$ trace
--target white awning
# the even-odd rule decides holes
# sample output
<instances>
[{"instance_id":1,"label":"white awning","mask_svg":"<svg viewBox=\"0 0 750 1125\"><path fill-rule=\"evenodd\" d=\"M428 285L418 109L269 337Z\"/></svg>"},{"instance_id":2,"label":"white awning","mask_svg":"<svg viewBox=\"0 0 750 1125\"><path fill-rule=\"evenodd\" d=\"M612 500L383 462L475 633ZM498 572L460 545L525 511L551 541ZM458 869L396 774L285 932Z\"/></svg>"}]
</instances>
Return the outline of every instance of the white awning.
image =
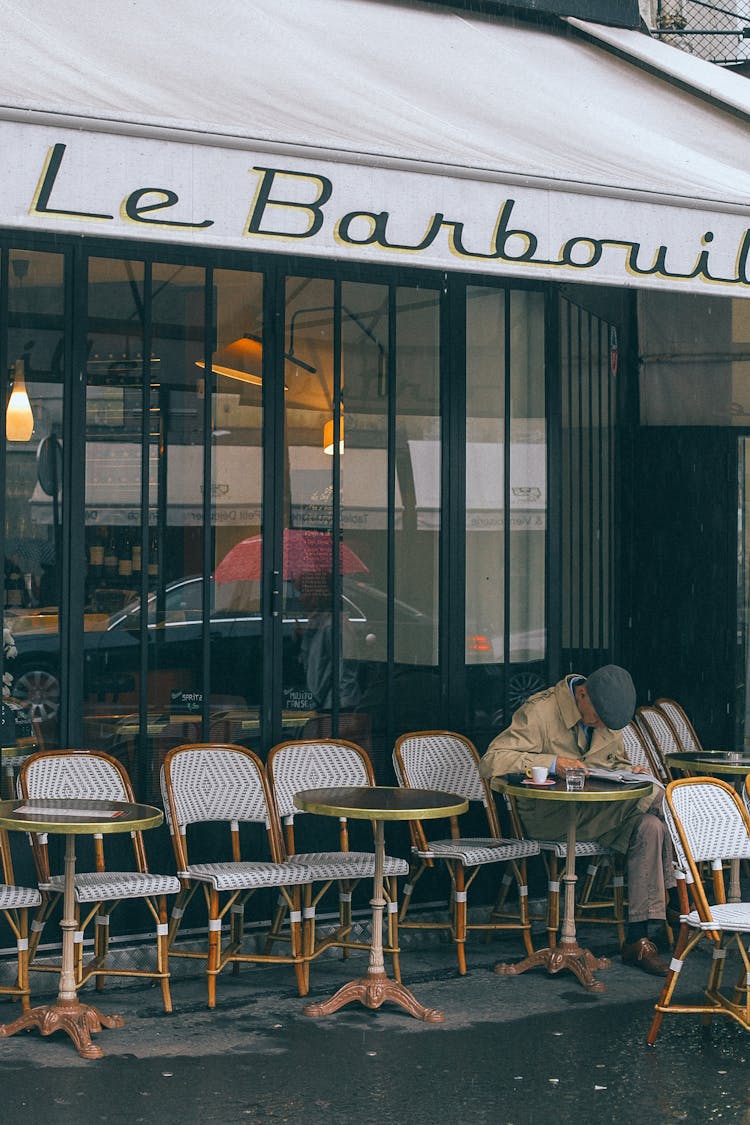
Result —
<instances>
[{"instance_id":1,"label":"white awning","mask_svg":"<svg viewBox=\"0 0 750 1125\"><path fill-rule=\"evenodd\" d=\"M40 0L28 9L0 0L4 47L0 86L0 131L7 170L0 199L0 225L230 247L570 280L750 295L750 87L746 81L640 34L569 20L550 28L514 20L377 0L249 0L233 5L190 0L140 0L92 7L89 0Z\"/></svg>"}]
</instances>

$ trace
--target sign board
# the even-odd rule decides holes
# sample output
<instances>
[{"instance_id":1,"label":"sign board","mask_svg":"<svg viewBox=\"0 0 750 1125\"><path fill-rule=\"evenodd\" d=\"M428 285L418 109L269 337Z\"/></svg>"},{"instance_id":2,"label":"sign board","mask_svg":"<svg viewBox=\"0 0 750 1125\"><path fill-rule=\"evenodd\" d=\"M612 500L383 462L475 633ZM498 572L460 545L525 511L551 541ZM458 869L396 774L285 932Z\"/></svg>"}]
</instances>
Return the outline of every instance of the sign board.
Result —
<instances>
[{"instance_id":1,"label":"sign board","mask_svg":"<svg viewBox=\"0 0 750 1125\"><path fill-rule=\"evenodd\" d=\"M505 276L657 288L750 297L750 231L747 212L711 205L681 206L678 197L651 197L649 193L579 190L572 185L535 184L532 177L503 182L495 174L437 174L428 168L388 167L190 143L2 121L0 135L3 151L13 153L12 168L0 194L0 226L28 231L47 231L304 255L377 264L404 265Z\"/></svg>"}]
</instances>

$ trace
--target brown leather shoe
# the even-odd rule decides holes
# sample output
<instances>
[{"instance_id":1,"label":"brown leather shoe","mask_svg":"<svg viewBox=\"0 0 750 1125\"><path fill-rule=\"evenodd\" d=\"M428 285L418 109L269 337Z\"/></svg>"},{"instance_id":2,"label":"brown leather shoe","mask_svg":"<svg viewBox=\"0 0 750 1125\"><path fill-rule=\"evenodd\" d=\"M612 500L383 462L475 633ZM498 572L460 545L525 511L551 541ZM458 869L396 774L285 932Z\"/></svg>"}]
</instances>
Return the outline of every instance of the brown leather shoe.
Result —
<instances>
[{"instance_id":1,"label":"brown leather shoe","mask_svg":"<svg viewBox=\"0 0 750 1125\"><path fill-rule=\"evenodd\" d=\"M669 970L669 965L659 957L655 944L646 937L642 937L635 942L624 945L622 951L622 957L623 963L637 967L652 975L665 976Z\"/></svg>"}]
</instances>

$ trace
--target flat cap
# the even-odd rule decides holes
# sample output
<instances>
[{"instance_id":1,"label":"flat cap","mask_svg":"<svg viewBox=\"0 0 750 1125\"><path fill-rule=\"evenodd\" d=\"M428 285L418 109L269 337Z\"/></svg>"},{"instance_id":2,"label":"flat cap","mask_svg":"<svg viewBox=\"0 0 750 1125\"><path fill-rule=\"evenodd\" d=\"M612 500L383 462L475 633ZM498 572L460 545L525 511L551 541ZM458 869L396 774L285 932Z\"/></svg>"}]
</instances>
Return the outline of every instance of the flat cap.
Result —
<instances>
[{"instance_id":1,"label":"flat cap","mask_svg":"<svg viewBox=\"0 0 750 1125\"><path fill-rule=\"evenodd\" d=\"M599 668L586 679L586 686L589 697L598 715L608 728L615 730L623 729L633 719L636 703L636 693L633 681L628 671L617 665L611 664Z\"/></svg>"}]
</instances>

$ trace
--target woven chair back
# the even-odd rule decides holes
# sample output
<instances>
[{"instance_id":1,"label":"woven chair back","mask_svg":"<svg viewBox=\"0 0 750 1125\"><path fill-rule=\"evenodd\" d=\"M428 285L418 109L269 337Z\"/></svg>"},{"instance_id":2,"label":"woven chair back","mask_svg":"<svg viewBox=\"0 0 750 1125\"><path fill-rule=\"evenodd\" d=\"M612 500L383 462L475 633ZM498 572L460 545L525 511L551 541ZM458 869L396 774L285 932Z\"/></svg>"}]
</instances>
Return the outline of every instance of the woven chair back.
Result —
<instances>
[{"instance_id":1,"label":"woven chair back","mask_svg":"<svg viewBox=\"0 0 750 1125\"><path fill-rule=\"evenodd\" d=\"M636 713L636 721L644 737L651 746L661 765L666 776L672 777L667 762L667 755L680 752L681 747L673 730L665 714L658 708L654 706L644 706L639 708Z\"/></svg>"},{"instance_id":2,"label":"woven chair back","mask_svg":"<svg viewBox=\"0 0 750 1125\"><path fill-rule=\"evenodd\" d=\"M270 806L269 793L261 760L251 751L239 746L212 744L193 744L175 747L168 752L161 775L163 800L171 829L175 817L180 834L184 835L187 826L199 822L247 822L262 823L269 829L273 822Z\"/></svg>"},{"instance_id":3,"label":"woven chair back","mask_svg":"<svg viewBox=\"0 0 750 1125\"><path fill-rule=\"evenodd\" d=\"M456 793L471 801L481 801L486 807L488 802L486 787L479 773L479 757L472 743L456 733L443 731L425 731L406 734L398 738L394 752L394 766L400 781L410 788L434 789Z\"/></svg>"},{"instance_id":4,"label":"woven chair back","mask_svg":"<svg viewBox=\"0 0 750 1125\"><path fill-rule=\"evenodd\" d=\"M750 838L748 821L739 797L731 787L718 778L681 778L671 783L667 790L667 802L677 827L682 832L683 849L696 864L703 862L721 862L726 860L750 858Z\"/></svg>"},{"instance_id":5,"label":"woven chair back","mask_svg":"<svg viewBox=\"0 0 750 1125\"><path fill-rule=\"evenodd\" d=\"M132 786L123 767L109 756L92 751L59 750L40 752L29 757L22 766L18 781L19 791L27 798L105 800L132 802L134 798Z\"/></svg>"},{"instance_id":6,"label":"woven chair back","mask_svg":"<svg viewBox=\"0 0 750 1125\"><path fill-rule=\"evenodd\" d=\"M286 820L302 813L294 804L294 794L302 790L330 787L362 787L375 785L375 781L369 758L364 750L353 743L331 739L291 741L279 744L270 751L267 763L268 772L280 816Z\"/></svg>"},{"instance_id":7,"label":"woven chair back","mask_svg":"<svg viewBox=\"0 0 750 1125\"><path fill-rule=\"evenodd\" d=\"M654 765L635 722L631 721L622 731L624 749L630 761L633 766L643 766L652 772Z\"/></svg>"},{"instance_id":8,"label":"woven chair back","mask_svg":"<svg viewBox=\"0 0 750 1125\"><path fill-rule=\"evenodd\" d=\"M703 748L701 743L685 711L676 701L669 699L658 699L655 706L664 713L680 744L680 748L687 752L700 752Z\"/></svg>"}]
</instances>

